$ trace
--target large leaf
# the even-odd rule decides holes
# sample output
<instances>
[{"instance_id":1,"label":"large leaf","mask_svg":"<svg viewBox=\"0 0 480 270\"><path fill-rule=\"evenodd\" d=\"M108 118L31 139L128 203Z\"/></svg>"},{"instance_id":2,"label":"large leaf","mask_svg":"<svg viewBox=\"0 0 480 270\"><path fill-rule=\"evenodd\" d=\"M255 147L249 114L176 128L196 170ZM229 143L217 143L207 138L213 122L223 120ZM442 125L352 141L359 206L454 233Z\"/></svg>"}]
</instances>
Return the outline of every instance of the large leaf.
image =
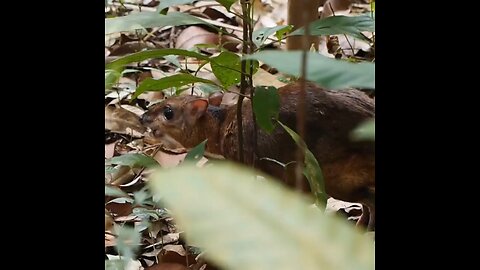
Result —
<instances>
[{"instance_id":1,"label":"large leaf","mask_svg":"<svg viewBox=\"0 0 480 270\"><path fill-rule=\"evenodd\" d=\"M196 17L185 13L177 12L168 13L167 15L163 15L152 12L138 12L140 13L135 13L125 16L105 19L105 35L120 32L130 31L138 29L169 26L190 25L202 24L207 25L211 25L200 19Z\"/></svg>"},{"instance_id":2,"label":"large leaf","mask_svg":"<svg viewBox=\"0 0 480 270\"><path fill-rule=\"evenodd\" d=\"M230 7L233 6L231 5L237 1L235 0L215 0L222 5L229 11L230 11Z\"/></svg>"},{"instance_id":3,"label":"large leaf","mask_svg":"<svg viewBox=\"0 0 480 270\"><path fill-rule=\"evenodd\" d=\"M317 206L324 210L328 197L325 191L325 187L323 175L322 171L318 162L312 152L308 148L305 143L296 132L291 129L279 121L278 122L289 134L298 146L304 147L305 151L304 154L304 161L305 167L303 172L309 183L312 192L316 198Z\"/></svg>"},{"instance_id":4,"label":"large leaf","mask_svg":"<svg viewBox=\"0 0 480 270\"><path fill-rule=\"evenodd\" d=\"M162 10L168 7L173 6L188 4L189 4L195 1L196 0L162 0L157 8L157 10Z\"/></svg>"},{"instance_id":5,"label":"large leaf","mask_svg":"<svg viewBox=\"0 0 480 270\"><path fill-rule=\"evenodd\" d=\"M241 76L241 58L237 54L230 52L222 52L217 56L210 59L211 63L212 70L215 75L225 88L229 87L240 82ZM258 68L258 62L254 61L253 73L255 73ZM246 71L248 73L250 69L249 62L247 62Z\"/></svg>"},{"instance_id":6,"label":"large leaf","mask_svg":"<svg viewBox=\"0 0 480 270\"><path fill-rule=\"evenodd\" d=\"M278 119L278 117L280 106L280 100L277 88L272 86L266 87L261 86L255 88L255 93L253 99L253 109L255 113L256 121L259 126L267 132L270 133L274 130L275 126L272 121L272 119Z\"/></svg>"},{"instance_id":7,"label":"large leaf","mask_svg":"<svg viewBox=\"0 0 480 270\"><path fill-rule=\"evenodd\" d=\"M313 81L327 88L336 89L340 89L350 87L354 87L375 89L375 64L371 63L353 63L342 60L331 59L314 52L308 52L307 59L307 80ZM256 59L274 67L280 71L291 75L299 77L301 73L301 51L262 51L246 57L244 59Z\"/></svg>"},{"instance_id":8,"label":"large leaf","mask_svg":"<svg viewBox=\"0 0 480 270\"><path fill-rule=\"evenodd\" d=\"M141 94L147 91L160 91L172 87L179 87L193 83L198 82L212 84L216 85L216 83L212 81L194 76L190 74L177 74L171 76L165 77L157 80L150 78L143 80L136 90L136 91L132 97L132 100L136 98Z\"/></svg>"},{"instance_id":9,"label":"large leaf","mask_svg":"<svg viewBox=\"0 0 480 270\"><path fill-rule=\"evenodd\" d=\"M131 54L127 55L109 63L105 68L116 69L130 63L143 61L147 59L163 57L169 55L177 55L193 57L203 60L209 60L209 57L195 52L179 49L157 49L153 50L149 50Z\"/></svg>"},{"instance_id":10,"label":"large leaf","mask_svg":"<svg viewBox=\"0 0 480 270\"><path fill-rule=\"evenodd\" d=\"M370 17L371 16L362 15L360 16L333 16L321 19L315 21L310 24L310 34L315 36L326 35L347 34L360 39L365 39L364 35L360 34L363 31L375 32L375 20ZM304 27L303 27L296 30L290 34L291 36L298 35L303 35L305 31Z\"/></svg>"},{"instance_id":11,"label":"large leaf","mask_svg":"<svg viewBox=\"0 0 480 270\"><path fill-rule=\"evenodd\" d=\"M334 216L327 216L317 209L311 207L306 199L269 178L264 181L254 178L254 171L229 163L219 162L212 166L201 168L191 164L176 168L154 172L149 182L155 195L159 195L171 211L180 229L185 231L186 240L191 244L203 248L207 257L223 269L242 270L270 269L283 270L299 269L306 270L320 269L329 270L374 270L374 248L373 241L360 233L349 223Z\"/></svg>"},{"instance_id":12,"label":"large leaf","mask_svg":"<svg viewBox=\"0 0 480 270\"><path fill-rule=\"evenodd\" d=\"M128 166L132 167L141 166L151 168L149 167L154 167L158 165L158 162L154 159L148 156L142 154L136 153L128 153L130 154L125 154L120 156L114 157L110 159L105 161L105 165L109 165L114 164Z\"/></svg>"}]
</instances>

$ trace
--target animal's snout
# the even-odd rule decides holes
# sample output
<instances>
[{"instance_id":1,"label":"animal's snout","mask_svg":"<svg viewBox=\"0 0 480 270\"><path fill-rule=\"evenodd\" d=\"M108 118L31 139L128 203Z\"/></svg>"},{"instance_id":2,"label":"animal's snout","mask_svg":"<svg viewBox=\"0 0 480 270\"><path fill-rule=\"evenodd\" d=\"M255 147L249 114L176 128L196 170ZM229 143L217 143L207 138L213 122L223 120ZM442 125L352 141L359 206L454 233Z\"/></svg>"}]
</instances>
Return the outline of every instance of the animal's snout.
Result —
<instances>
[{"instance_id":1,"label":"animal's snout","mask_svg":"<svg viewBox=\"0 0 480 270\"><path fill-rule=\"evenodd\" d=\"M152 122L152 118L148 113L148 111L144 113L140 118L140 122L142 125L146 125L151 123Z\"/></svg>"}]
</instances>

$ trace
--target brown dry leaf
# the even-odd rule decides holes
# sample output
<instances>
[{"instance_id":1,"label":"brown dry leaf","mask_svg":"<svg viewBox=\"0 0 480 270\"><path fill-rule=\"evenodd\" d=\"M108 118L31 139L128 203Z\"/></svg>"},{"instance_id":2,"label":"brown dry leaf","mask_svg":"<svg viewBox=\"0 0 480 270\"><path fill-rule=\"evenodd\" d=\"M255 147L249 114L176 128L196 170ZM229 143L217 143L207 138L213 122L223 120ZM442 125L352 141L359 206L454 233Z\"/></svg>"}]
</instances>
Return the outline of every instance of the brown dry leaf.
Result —
<instances>
[{"instance_id":1,"label":"brown dry leaf","mask_svg":"<svg viewBox=\"0 0 480 270\"><path fill-rule=\"evenodd\" d=\"M130 135L138 137L141 137L145 131L144 126L140 122L139 116L132 112L121 107L117 105L110 105L105 107L105 128L113 132Z\"/></svg>"},{"instance_id":2,"label":"brown dry leaf","mask_svg":"<svg viewBox=\"0 0 480 270\"><path fill-rule=\"evenodd\" d=\"M105 247L111 247L116 245L116 240L115 236L112 235L110 231L109 233L105 233Z\"/></svg>"},{"instance_id":3,"label":"brown dry leaf","mask_svg":"<svg viewBox=\"0 0 480 270\"><path fill-rule=\"evenodd\" d=\"M172 154L166 153L162 151L159 151L153 158L162 166L160 167L169 168L174 167L181 163L184 159L187 154L188 153L180 154Z\"/></svg>"},{"instance_id":4,"label":"brown dry leaf","mask_svg":"<svg viewBox=\"0 0 480 270\"><path fill-rule=\"evenodd\" d=\"M107 144L105 146L105 158L108 159L112 158L114 155L115 151L115 147L117 143L117 141L109 144Z\"/></svg>"},{"instance_id":5,"label":"brown dry leaf","mask_svg":"<svg viewBox=\"0 0 480 270\"><path fill-rule=\"evenodd\" d=\"M175 48L180 49L184 49L188 50L194 48L198 44L214 44L216 45L225 44L225 48L231 51L237 51L237 45L241 43L239 41L227 36L223 36L220 38L218 34L210 32L198 26L190 26L181 32L176 41ZM224 43L229 42L226 44Z\"/></svg>"},{"instance_id":6,"label":"brown dry leaf","mask_svg":"<svg viewBox=\"0 0 480 270\"><path fill-rule=\"evenodd\" d=\"M181 264L175 263L159 263L146 268L144 269L147 270L188 270L190 269Z\"/></svg>"},{"instance_id":7,"label":"brown dry leaf","mask_svg":"<svg viewBox=\"0 0 480 270\"><path fill-rule=\"evenodd\" d=\"M153 45L149 43L136 41L130 41L115 48L111 50L110 56L122 56L128 54L139 52L145 49L153 49L157 48Z\"/></svg>"},{"instance_id":8,"label":"brown dry leaf","mask_svg":"<svg viewBox=\"0 0 480 270\"><path fill-rule=\"evenodd\" d=\"M273 87L279 88L287 84L278 80L278 77L268 72L261 68L259 68L257 72L253 75L253 80L254 86L275 86Z\"/></svg>"},{"instance_id":9,"label":"brown dry leaf","mask_svg":"<svg viewBox=\"0 0 480 270\"><path fill-rule=\"evenodd\" d=\"M132 204L128 203L117 203L114 202L107 204L105 207L108 211L118 217L119 216L121 217L130 215L132 212Z\"/></svg>"},{"instance_id":10,"label":"brown dry leaf","mask_svg":"<svg viewBox=\"0 0 480 270\"><path fill-rule=\"evenodd\" d=\"M170 233L168 234L163 236L161 242L165 244L169 244L178 241L180 238L180 233Z\"/></svg>"}]
</instances>

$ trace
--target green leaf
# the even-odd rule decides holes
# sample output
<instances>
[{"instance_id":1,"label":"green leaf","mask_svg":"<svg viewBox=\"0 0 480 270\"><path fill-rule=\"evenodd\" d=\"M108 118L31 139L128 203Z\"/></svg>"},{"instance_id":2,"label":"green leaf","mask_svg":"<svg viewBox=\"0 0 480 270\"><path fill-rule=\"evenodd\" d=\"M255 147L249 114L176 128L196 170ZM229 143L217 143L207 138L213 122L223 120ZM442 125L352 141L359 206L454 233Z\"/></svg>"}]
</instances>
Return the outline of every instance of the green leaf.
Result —
<instances>
[{"instance_id":1,"label":"green leaf","mask_svg":"<svg viewBox=\"0 0 480 270\"><path fill-rule=\"evenodd\" d=\"M129 154L125 154L120 156L114 157L110 159L105 161L105 165L112 165L110 164L122 165L132 167L142 166L148 168L158 166L158 162L154 159L148 156L142 154L136 153L131 153Z\"/></svg>"},{"instance_id":2,"label":"green leaf","mask_svg":"<svg viewBox=\"0 0 480 270\"><path fill-rule=\"evenodd\" d=\"M255 93L253 99L253 109L255 113L256 120L258 125L268 133L270 133L274 130L275 126L272 122L272 118L276 120L278 117L280 106L280 99L277 88L270 86L268 87L262 86L255 88Z\"/></svg>"},{"instance_id":3,"label":"green leaf","mask_svg":"<svg viewBox=\"0 0 480 270\"><path fill-rule=\"evenodd\" d=\"M311 190L314 195L316 199L316 203L319 208L324 209L326 205L328 197L325 191L325 186L324 181L323 174L318 162L312 152L308 148L305 143L298 134L288 127L279 121L277 121L289 134L299 147L304 147L305 150L304 155L304 161L305 167L303 172L309 183Z\"/></svg>"},{"instance_id":4,"label":"green leaf","mask_svg":"<svg viewBox=\"0 0 480 270\"><path fill-rule=\"evenodd\" d=\"M236 0L215 0L222 5L229 11L230 11L230 9L233 3L235 3Z\"/></svg>"},{"instance_id":5,"label":"green leaf","mask_svg":"<svg viewBox=\"0 0 480 270\"><path fill-rule=\"evenodd\" d=\"M105 35L112 34L112 33L130 31L138 29L169 26L192 25L200 24L211 25L200 19L196 17L185 13L177 12L168 13L167 15L163 15L152 12L140 12L138 13L133 13L127 16L111 18L105 19Z\"/></svg>"},{"instance_id":6,"label":"green leaf","mask_svg":"<svg viewBox=\"0 0 480 270\"><path fill-rule=\"evenodd\" d=\"M224 90L220 87L220 86L208 84L202 84L197 86L199 90L200 90L208 96L208 94Z\"/></svg>"},{"instance_id":7,"label":"green leaf","mask_svg":"<svg viewBox=\"0 0 480 270\"><path fill-rule=\"evenodd\" d=\"M353 87L375 89L375 64L371 63L352 63L342 60L331 59L314 52L308 52L307 57L307 80L313 81L327 88L334 89L340 89L349 87ZM246 57L244 59L256 59L276 68L280 71L294 76L299 77L301 73L301 51L262 51Z\"/></svg>"},{"instance_id":8,"label":"green leaf","mask_svg":"<svg viewBox=\"0 0 480 270\"><path fill-rule=\"evenodd\" d=\"M110 69L106 69L108 70L105 70L105 89L110 89L113 85L117 83L120 78L121 74L118 71Z\"/></svg>"},{"instance_id":9,"label":"green leaf","mask_svg":"<svg viewBox=\"0 0 480 270\"><path fill-rule=\"evenodd\" d=\"M139 62L143 61L147 59L164 57L168 55L179 55L183 56L194 57L198 59L209 61L209 57L203 55L195 52L179 49L156 49L150 50L130 54L115 60L108 64L105 68L117 69L122 67L127 64L134 62Z\"/></svg>"},{"instance_id":10,"label":"green leaf","mask_svg":"<svg viewBox=\"0 0 480 270\"><path fill-rule=\"evenodd\" d=\"M180 63L177 56L173 55L168 55L164 56L164 58L165 59L169 62L176 66L177 68L181 68L181 64Z\"/></svg>"},{"instance_id":11,"label":"green leaf","mask_svg":"<svg viewBox=\"0 0 480 270\"><path fill-rule=\"evenodd\" d=\"M140 245L141 237L140 233L135 229L124 226L125 227L119 227L117 224L115 227L115 231L118 235L115 248L126 260L134 258L135 252L139 249Z\"/></svg>"},{"instance_id":12,"label":"green leaf","mask_svg":"<svg viewBox=\"0 0 480 270\"><path fill-rule=\"evenodd\" d=\"M361 32L364 31L375 32L375 20L369 16L363 15L359 16L333 16L321 19L315 21L310 24L310 34L316 36L327 35L346 34L352 36L356 38L367 40ZM296 30L290 34L290 36L299 35L303 35L305 31L304 27L303 27Z\"/></svg>"},{"instance_id":13,"label":"green leaf","mask_svg":"<svg viewBox=\"0 0 480 270\"><path fill-rule=\"evenodd\" d=\"M217 56L210 59L211 63L212 70L215 75L225 88L227 88L240 82L241 74L241 58L237 54L230 52L222 52ZM259 66L257 61L254 61L253 73L255 73ZM249 61L247 62L246 71L248 73L250 69Z\"/></svg>"},{"instance_id":14,"label":"green leaf","mask_svg":"<svg viewBox=\"0 0 480 270\"><path fill-rule=\"evenodd\" d=\"M158 11L162 10L171 6L175 6L180 5L189 4L197 0L162 0L157 8Z\"/></svg>"},{"instance_id":15,"label":"green leaf","mask_svg":"<svg viewBox=\"0 0 480 270\"><path fill-rule=\"evenodd\" d=\"M189 162L191 161L196 162L200 160L203 156L205 151L205 147L207 140L205 140L199 144L189 151L186 156L184 160Z\"/></svg>"},{"instance_id":16,"label":"green leaf","mask_svg":"<svg viewBox=\"0 0 480 270\"><path fill-rule=\"evenodd\" d=\"M240 56L230 52L222 52L217 56L211 59L211 65L213 73L222 84L226 88L227 88L240 82L241 72Z\"/></svg>"},{"instance_id":17,"label":"green leaf","mask_svg":"<svg viewBox=\"0 0 480 270\"><path fill-rule=\"evenodd\" d=\"M375 141L375 120L373 119L371 120L365 121L365 122L361 124L354 130L352 134L352 138L355 140L370 140Z\"/></svg>"},{"instance_id":18,"label":"green leaf","mask_svg":"<svg viewBox=\"0 0 480 270\"><path fill-rule=\"evenodd\" d=\"M149 197L150 197L148 192L145 190L140 190L133 193L134 199L135 204L138 205L144 205L144 204Z\"/></svg>"},{"instance_id":19,"label":"green leaf","mask_svg":"<svg viewBox=\"0 0 480 270\"><path fill-rule=\"evenodd\" d=\"M277 31L275 35L279 41L280 40L283 38L284 34L288 33L289 32L293 29L293 26L291 25L287 25L286 27Z\"/></svg>"},{"instance_id":20,"label":"green leaf","mask_svg":"<svg viewBox=\"0 0 480 270\"><path fill-rule=\"evenodd\" d=\"M116 173L119 169L119 167L107 166L105 166L105 174L112 174Z\"/></svg>"},{"instance_id":21,"label":"green leaf","mask_svg":"<svg viewBox=\"0 0 480 270\"><path fill-rule=\"evenodd\" d=\"M107 186L106 184L105 189L105 196L120 197L128 197L130 196L119 188L114 186Z\"/></svg>"},{"instance_id":22,"label":"green leaf","mask_svg":"<svg viewBox=\"0 0 480 270\"><path fill-rule=\"evenodd\" d=\"M105 270L124 270L126 266L126 262L124 260L120 259L117 259L113 260L105 260Z\"/></svg>"},{"instance_id":23,"label":"green leaf","mask_svg":"<svg viewBox=\"0 0 480 270\"><path fill-rule=\"evenodd\" d=\"M287 28L287 30L292 27L291 26L285 25L279 25L281 26L269 27L256 30L252 33L252 39L256 47L261 47L262 44L266 41L269 36L275 33L279 33L282 29L284 33ZM278 34L280 37L276 36L279 40L281 39L281 34Z\"/></svg>"},{"instance_id":24,"label":"green leaf","mask_svg":"<svg viewBox=\"0 0 480 270\"><path fill-rule=\"evenodd\" d=\"M155 194L160 194L171 212L179 229L184 230L187 242L206 251L207 258L223 269L239 270L250 269L266 269L289 270L293 269L312 270L370 270L374 269L374 246L372 240L359 232L352 224L335 216L325 215L316 208L312 208L306 199L298 193L287 189L277 181L269 178L261 182L254 176L255 172L245 167L226 162L219 162L213 166L199 168L191 163L181 167L153 172L148 183Z\"/></svg>"},{"instance_id":25,"label":"green leaf","mask_svg":"<svg viewBox=\"0 0 480 270\"><path fill-rule=\"evenodd\" d=\"M168 88L175 87L177 88L183 86L193 83L198 82L206 83L211 84L217 84L214 82L209 80L196 77L190 74L178 74L166 77L156 80L157 79L148 78L142 81L136 90L132 98L133 99L137 98L141 94L147 91L160 91Z\"/></svg>"}]
</instances>

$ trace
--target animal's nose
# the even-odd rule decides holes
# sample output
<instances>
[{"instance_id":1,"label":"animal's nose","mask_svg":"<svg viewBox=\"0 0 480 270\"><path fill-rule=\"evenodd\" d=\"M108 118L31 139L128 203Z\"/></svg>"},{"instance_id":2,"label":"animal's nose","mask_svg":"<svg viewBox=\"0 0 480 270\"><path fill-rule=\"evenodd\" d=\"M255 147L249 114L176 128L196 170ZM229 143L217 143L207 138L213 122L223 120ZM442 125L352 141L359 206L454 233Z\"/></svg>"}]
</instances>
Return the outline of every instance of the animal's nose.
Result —
<instances>
[{"instance_id":1,"label":"animal's nose","mask_svg":"<svg viewBox=\"0 0 480 270\"><path fill-rule=\"evenodd\" d=\"M148 114L148 112L146 112L140 117L140 121L142 125L149 124L151 122L151 118Z\"/></svg>"}]
</instances>

